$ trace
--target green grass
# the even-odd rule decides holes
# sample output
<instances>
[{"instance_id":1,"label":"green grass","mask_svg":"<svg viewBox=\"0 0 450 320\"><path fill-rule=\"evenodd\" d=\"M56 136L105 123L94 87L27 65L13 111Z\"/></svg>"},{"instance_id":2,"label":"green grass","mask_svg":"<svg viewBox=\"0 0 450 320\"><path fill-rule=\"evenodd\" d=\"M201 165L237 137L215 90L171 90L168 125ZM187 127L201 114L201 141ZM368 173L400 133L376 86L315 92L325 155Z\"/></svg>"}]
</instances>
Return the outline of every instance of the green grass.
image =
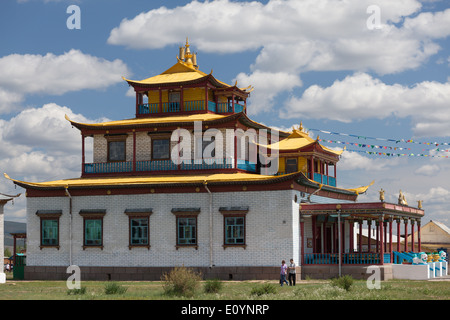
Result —
<instances>
[{"instance_id":1,"label":"green grass","mask_svg":"<svg viewBox=\"0 0 450 320\"><path fill-rule=\"evenodd\" d=\"M105 294L105 287L112 282L82 281L81 285L85 290L83 294L69 294L65 281L19 281L7 280L7 283L0 285L0 300L142 300L171 300L178 299L183 300L187 299L200 300L250 300L254 299L263 300L450 300L450 281L421 281L393 280L382 282L380 290L369 290L366 285L366 281L360 280L354 280L350 291L332 285L331 280L300 280L295 287L284 286L279 288L278 281L223 281L219 292L208 293L203 290L199 290L191 297L164 295L163 282L159 281L149 282L133 282L125 281L117 283L126 290L119 294ZM260 295L255 295L255 289L264 287L276 287L276 289ZM202 286L206 282L202 281Z\"/></svg>"}]
</instances>

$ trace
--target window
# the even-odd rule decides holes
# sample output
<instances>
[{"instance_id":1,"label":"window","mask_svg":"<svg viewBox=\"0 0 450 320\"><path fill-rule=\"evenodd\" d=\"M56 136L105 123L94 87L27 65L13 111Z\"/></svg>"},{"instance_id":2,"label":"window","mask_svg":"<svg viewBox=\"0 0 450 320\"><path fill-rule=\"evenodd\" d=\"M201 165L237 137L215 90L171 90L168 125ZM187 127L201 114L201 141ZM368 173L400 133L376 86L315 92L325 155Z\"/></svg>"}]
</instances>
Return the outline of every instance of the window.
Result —
<instances>
[{"instance_id":1,"label":"window","mask_svg":"<svg viewBox=\"0 0 450 320\"><path fill-rule=\"evenodd\" d=\"M200 208L183 208L179 209L173 208L172 212L176 217L176 248L184 247L189 246L194 246L197 250L197 217L200 212Z\"/></svg>"},{"instance_id":2,"label":"window","mask_svg":"<svg viewBox=\"0 0 450 320\"><path fill-rule=\"evenodd\" d=\"M244 244L245 242L245 217L225 217L225 245L230 244L230 245L237 244Z\"/></svg>"},{"instance_id":3,"label":"window","mask_svg":"<svg viewBox=\"0 0 450 320\"><path fill-rule=\"evenodd\" d=\"M148 243L148 218L130 218L130 245L147 245Z\"/></svg>"},{"instance_id":4,"label":"window","mask_svg":"<svg viewBox=\"0 0 450 320\"><path fill-rule=\"evenodd\" d=\"M215 148L215 136L211 136L209 141L207 140L202 137L197 137L196 142L196 159L208 159L215 158L215 153L216 155ZM206 147L207 149L205 153L205 151Z\"/></svg>"},{"instance_id":5,"label":"window","mask_svg":"<svg viewBox=\"0 0 450 320\"><path fill-rule=\"evenodd\" d=\"M81 210L79 215L83 216L83 235L84 233L83 242L83 249L90 247L99 247L103 250L103 218L106 213L106 210L99 209L97 210Z\"/></svg>"},{"instance_id":6,"label":"window","mask_svg":"<svg viewBox=\"0 0 450 320\"><path fill-rule=\"evenodd\" d=\"M136 247L145 247L148 249L150 248L149 231L149 217L152 213L152 208L146 208L144 209L126 209L125 213L129 218L129 249Z\"/></svg>"},{"instance_id":7,"label":"window","mask_svg":"<svg viewBox=\"0 0 450 320\"><path fill-rule=\"evenodd\" d=\"M102 219L85 219L84 224L85 222L85 240L84 242L85 246L101 246L102 244Z\"/></svg>"},{"instance_id":8,"label":"window","mask_svg":"<svg viewBox=\"0 0 450 320\"><path fill-rule=\"evenodd\" d=\"M127 135L122 134L118 135L104 135L107 140L108 145L107 156L107 160L110 161L126 161L126 143Z\"/></svg>"},{"instance_id":9,"label":"window","mask_svg":"<svg viewBox=\"0 0 450 320\"><path fill-rule=\"evenodd\" d=\"M42 219L41 222L41 228L42 232L41 243L42 246L57 246L58 244L58 220L50 219Z\"/></svg>"},{"instance_id":10,"label":"window","mask_svg":"<svg viewBox=\"0 0 450 320\"><path fill-rule=\"evenodd\" d=\"M222 207L218 209L224 217L224 241L223 248L232 247L246 247L246 216L248 212L248 207Z\"/></svg>"},{"instance_id":11,"label":"window","mask_svg":"<svg viewBox=\"0 0 450 320\"><path fill-rule=\"evenodd\" d=\"M152 139L152 159L159 160L166 160L170 159L170 139Z\"/></svg>"},{"instance_id":12,"label":"window","mask_svg":"<svg viewBox=\"0 0 450 320\"><path fill-rule=\"evenodd\" d=\"M286 173L293 173L298 171L297 160L297 158L287 158L285 163L285 167Z\"/></svg>"},{"instance_id":13,"label":"window","mask_svg":"<svg viewBox=\"0 0 450 320\"><path fill-rule=\"evenodd\" d=\"M177 218L178 240L178 245L193 245L197 244L197 236L196 231L197 225L197 221L196 217L179 217Z\"/></svg>"},{"instance_id":14,"label":"window","mask_svg":"<svg viewBox=\"0 0 450 320\"><path fill-rule=\"evenodd\" d=\"M59 249L59 219L62 213L62 210L39 210L35 213L40 219L40 248L51 247L55 247Z\"/></svg>"}]
</instances>

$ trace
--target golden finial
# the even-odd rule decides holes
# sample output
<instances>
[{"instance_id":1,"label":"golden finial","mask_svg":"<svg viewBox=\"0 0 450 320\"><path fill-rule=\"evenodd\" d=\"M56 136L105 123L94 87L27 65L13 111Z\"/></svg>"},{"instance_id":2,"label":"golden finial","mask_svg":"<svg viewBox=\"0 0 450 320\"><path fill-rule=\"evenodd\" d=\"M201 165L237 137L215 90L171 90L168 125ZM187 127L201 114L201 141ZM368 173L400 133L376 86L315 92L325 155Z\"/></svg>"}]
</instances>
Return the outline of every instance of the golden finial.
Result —
<instances>
[{"instance_id":1,"label":"golden finial","mask_svg":"<svg viewBox=\"0 0 450 320\"><path fill-rule=\"evenodd\" d=\"M398 204L403 205L408 205L408 204L404 195L400 189L398 200Z\"/></svg>"},{"instance_id":2,"label":"golden finial","mask_svg":"<svg viewBox=\"0 0 450 320\"><path fill-rule=\"evenodd\" d=\"M188 37L186 37L186 45L184 45L188 48L190 46L188 41Z\"/></svg>"},{"instance_id":3,"label":"golden finial","mask_svg":"<svg viewBox=\"0 0 450 320\"><path fill-rule=\"evenodd\" d=\"M385 191L381 188L380 192L379 190L379 196L380 194L379 198L381 202L384 202L385 198Z\"/></svg>"},{"instance_id":4,"label":"golden finial","mask_svg":"<svg viewBox=\"0 0 450 320\"><path fill-rule=\"evenodd\" d=\"M304 132L304 128L303 127L302 122L300 122L299 130L302 132Z\"/></svg>"},{"instance_id":5,"label":"golden finial","mask_svg":"<svg viewBox=\"0 0 450 320\"><path fill-rule=\"evenodd\" d=\"M419 200L418 203L418 208L421 209L422 209L423 200Z\"/></svg>"}]
</instances>

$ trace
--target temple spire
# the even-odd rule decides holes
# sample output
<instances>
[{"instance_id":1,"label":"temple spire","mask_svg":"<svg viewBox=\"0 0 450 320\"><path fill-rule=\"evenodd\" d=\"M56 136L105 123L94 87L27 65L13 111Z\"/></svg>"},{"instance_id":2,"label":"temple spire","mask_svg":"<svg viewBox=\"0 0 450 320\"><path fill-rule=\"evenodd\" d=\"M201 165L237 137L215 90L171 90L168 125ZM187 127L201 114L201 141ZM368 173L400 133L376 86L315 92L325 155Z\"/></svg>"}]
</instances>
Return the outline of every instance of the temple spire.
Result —
<instances>
[{"instance_id":1,"label":"temple spire","mask_svg":"<svg viewBox=\"0 0 450 320\"><path fill-rule=\"evenodd\" d=\"M186 43L184 47L180 47L179 50L179 60L190 66L192 66L196 69L198 69L197 58L197 54L195 53L191 53L190 48L188 37L186 37Z\"/></svg>"}]
</instances>

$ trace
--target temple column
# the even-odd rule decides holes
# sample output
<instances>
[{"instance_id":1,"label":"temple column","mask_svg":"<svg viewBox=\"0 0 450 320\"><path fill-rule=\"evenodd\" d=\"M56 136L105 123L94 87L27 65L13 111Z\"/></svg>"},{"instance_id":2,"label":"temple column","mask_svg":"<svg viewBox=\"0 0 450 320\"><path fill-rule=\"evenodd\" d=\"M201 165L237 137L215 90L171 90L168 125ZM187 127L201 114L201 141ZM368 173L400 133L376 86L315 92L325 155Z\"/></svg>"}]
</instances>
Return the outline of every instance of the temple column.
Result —
<instances>
[{"instance_id":1,"label":"temple column","mask_svg":"<svg viewBox=\"0 0 450 320\"><path fill-rule=\"evenodd\" d=\"M411 221L411 251L413 252L415 251L414 247L415 243L414 234L414 225L415 220L413 218Z\"/></svg>"},{"instance_id":2,"label":"temple column","mask_svg":"<svg viewBox=\"0 0 450 320\"><path fill-rule=\"evenodd\" d=\"M184 91L182 86L180 86L180 110L181 112L184 111L184 100L183 91ZM207 106L206 104L205 110L207 110Z\"/></svg>"},{"instance_id":3,"label":"temple column","mask_svg":"<svg viewBox=\"0 0 450 320\"><path fill-rule=\"evenodd\" d=\"M83 176L85 172L85 136L82 132L81 134L82 142L82 169L81 171L82 173Z\"/></svg>"},{"instance_id":4,"label":"temple column","mask_svg":"<svg viewBox=\"0 0 450 320\"><path fill-rule=\"evenodd\" d=\"M417 222L418 228L418 251L421 252L421 222L420 218Z\"/></svg>"},{"instance_id":5,"label":"temple column","mask_svg":"<svg viewBox=\"0 0 450 320\"><path fill-rule=\"evenodd\" d=\"M349 223L349 251L350 253L354 252L354 220L350 220Z\"/></svg>"},{"instance_id":6,"label":"temple column","mask_svg":"<svg viewBox=\"0 0 450 320\"><path fill-rule=\"evenodd\" d=\"M404 247L404 251L407 252L408 250L408 220L406 217L404 220L404 225L405 229L404 227L405 234Z\"/></svg>"},{"instance_id":7,"label":"temple column","mask_svg":"<svg viewBox=\"0 0 450 320\"><path fill-rule=\"evenodd\" d=\"M313 242L312 247L313 245L313 253L317 253L316 249L316 224L317 216L313 215L312 218L312 226L313 238Z\"/></svg>"},{"instance_id":8,"label":"temple column","mask_svg":"<svg viewBox=\"0 0 450 320\"><path fill-rule=\"evenodd\" d=\"M383 265L384 261L384 243L383 238L384 232L383 228L384 230L384 216L382 215L380 220L379 222L380 228L379 232L380 236L380 265Z\"/></svg>"},{"instance_id":9,"label":"temple column","mask_svg":"<svg viewBox=\"0 0 450 320\"><path fill-rule=\"evenodd\" d=\"M396 219L397 225L397 250L398 252L402 251L400 249L400 227L401 219L399 218Z\"/></svg>"},{"instance_id":10,"label":"temple column","mask_svg":"<svg viewBox=\"0 0 450 320\"><path fill-rule=\"evenodd\" d=\"M300 264L303 265L304 263L304 218L300 216L300 232L301 242L300 259Z\"/></svg>"},{"instance_id":11,"label":"temple column","mask_svg":"<svg viewBox=\"0 0 450 320\"><path fill-rule=\"evenodd\" d=\"M161 88L158 88L159 92L159 98L158 113L161 113L163 109L162 102L162 92Z\"/></svg>"},{"instance_id":12,"label":"temple column","mask_svg":"<svg viewBox=\"0 0 450 320\"><path fill-rule=\"evenodd\" d=\"M380 223L377 219L375 222L376 228L376 252L379 252L380 250L379 246L380 244L379 239Z\"/></svg>"},{"instance_id":13,"label":"temple column","mask_svg":"<svg viewBox=\"0 0 450 320\"><path fill-rule=\"evenodd\" d=\"M359 227L359 253L362 253L362 231L363 223L364 219L363 221L362 219L358 221Z\"/></svg>"},{"instance_id":14,"label":"temple column","mask_svg":"<svg viewBox=\"0 0 450 320\"><path fill-rule=\"evenodd\" d=\"M387 221L383 221L384 225L383 226L384 233L383 237L384 241L384 251L387 252L387 244L388 246L387 238L387 229L388 231L387 225Z\"/></svg>"},{"instance_id":15,"label":"temple column","mask_svg":"<svg viewBox=\"0 0 450 320\"><path fill-rule=\"evenodd\" d=\"M391 258L391 262L393 261L392 258L393 260L392 246L393 242L392 237L392 225L393 219L391 216L389 219L389 250Z\"/></svg>"},{"instance_id":16,"label":"temple column","mask_svg":"<svg viewBox=\"0 0 450 320\"><path fill-rule=\"evenodd\" d=\"M371 220L369 219L367 220L368 228L368 251L370 254L371 250L371 230L372 232L371 227Z\"/></svg>"},{"instance_id":17,"label":"temple column","mask_svg":"<svg viewBox=\"0 0 450 320\"><path fill-rule=\"evenodd\" d=\"M132 171L135 172L136 172L136 132L134 128L133 131L133 156Z\"/></svg>"}]
</instances>

